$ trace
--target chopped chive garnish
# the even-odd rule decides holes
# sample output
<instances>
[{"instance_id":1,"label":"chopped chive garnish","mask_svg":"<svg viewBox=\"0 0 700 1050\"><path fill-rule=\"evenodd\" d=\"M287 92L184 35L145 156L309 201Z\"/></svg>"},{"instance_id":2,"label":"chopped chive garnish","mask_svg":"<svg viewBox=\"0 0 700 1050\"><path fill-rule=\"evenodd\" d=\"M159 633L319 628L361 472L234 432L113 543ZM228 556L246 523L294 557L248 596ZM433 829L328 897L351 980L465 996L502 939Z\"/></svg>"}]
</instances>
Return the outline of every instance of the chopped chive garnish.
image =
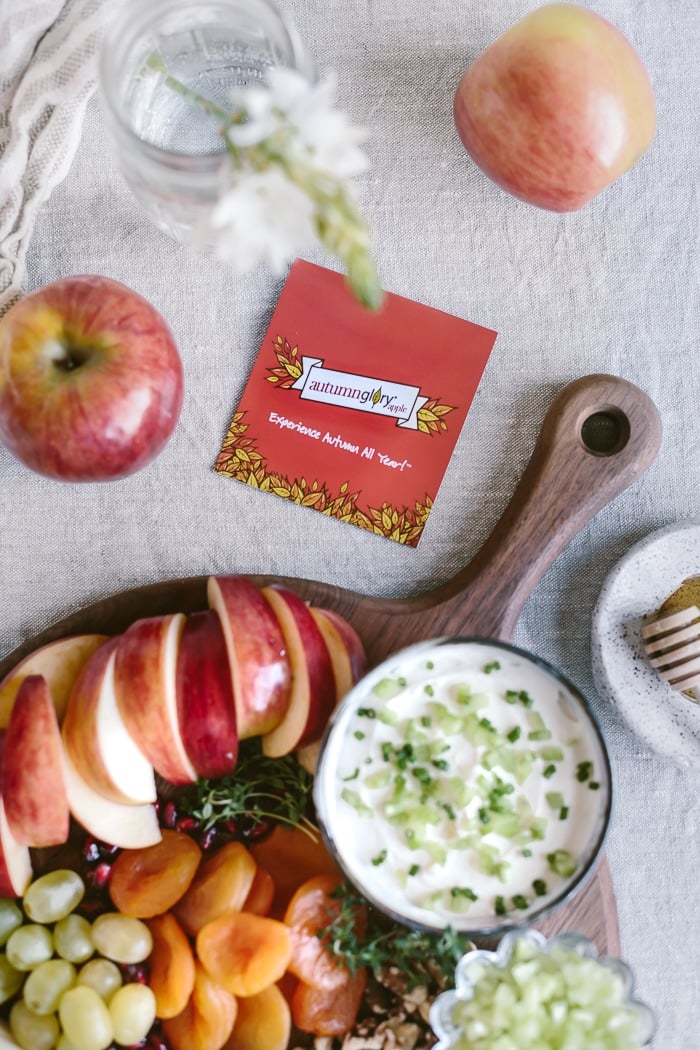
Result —
<instances>
[{"instance_id":1,"label":"chopped chive garnish","mask_svg":"<svg viewBox=\"0 0 700 1050\"><path fill-rule=\"evenodd\" d=\"M535 879L532 884L536 895L538 896L542 896L546 895L547 891L547 887L546 882L542 879Z\"/></svg>"},{"instance_id":2,"label":"chopped chive garnish","mask_svg":"<svg viewBox=\"0 0 700 1050\"><path fill-rule=\"evenodd\" d=\"M518 700L519 696L518 692L514 690L507 690L504 697L506 702L512 705L516 704Z\"/></svg>"},{"instance_id":3,"label":"chopped chive garnish","mask_svg":"<svg viewBox=\"0 0 700 1050\"><path fill-rule=\"evenodd\" d=\"M559 819L564 820L568 817L569 811L569 807L564 805L560 808L559 813Z\"/></svg>"},{"instance_id":4,"label":"chopped chive garnish","mask_svg":"<svg viewBox=\"0 0 700 1050\"><path fill-rule=\"evenodd\" d=\"M428 684L427 683L424 687L424 693L429 696L434 696L434 689L432 685Z\"/></svg>"},{"instance_id":5,"label":"chopped chive garnish","mask_svg":"<svg viewBox=\"0 0 700 1050\"><path fill-rule=\"evenodd\" d=\"M495 915L501 916L506 914L506 908L504 896L500 896L496 896L494 905Z\"/></svg>"},{"instance_id":6,"label":"chopped chive garnish","mask_svg":"<svg viewBox=\"0 0 700 1050\"><path fill-rule=\"evenodd\" d=\"M483 674L491 674L493 671L500 670L501 666L499 661L495 660L487 664L483 667Z\"/></svg>"},{"instance_id":7,"label":"chopped chive garnish","mask_svg":"<svg viewBox=\"0 0 700 1050\"><path fill-rule=\"evenodd\" d=\"M387 762L391 761L392 755L394 751L393 745L389 742L384 742L381 748L383 761Z\"/></svg>"},{"instance_id":8,"label":"chopped chive garnish","mask_svg":"<svg viewBox=\"0 0 700 1050\"><path fill-rule=\"evenodd\" d=\"M342 778L343 782L348 782L356 779L359 775L360 771L359 767L357 767L352 774Z\"/></svg>"},{"instance_id":9,"label":"chopped chive garnish","mask_svg":"<svg viewBox=\"0 0 700 1050\"><path fill-rule=\"evenodd\" d=\"M518 698L521 703L527 708L531 708L533 705L533 700L525 690L521 690L519 694Z\"/></svg>"},{"instance_id":10,"label":"chopped chive garnish","mask_svg":"<svg viewBox=\"0 0 700 1050\"><path fill-rule=\"evenodd\" d=\"M599 790L600 786L600 783L595 781L590 781L588 785L589 789L592 790Z\"/></svg>"},{"instance_id":11,"label":"chopped chive garnish","mask_svg":"<svg viewBox=\"0 0 700 1050\"><path fill-rule=\"evenodd\" d=\"M488 810L484 807L480 807L478 813L479 821L483 824L488 824L490 821L490 816Z\"/></svg>"},{"instance_id":12,"label":"chopped chive garnish","mask_svg":"<svg viewBox=\"0 0 700 1050\"><path fill-rule=\"evenodd\" d=\"M444 759L435 759L431 761L431 765L435 768L442 771L448 771L450 767L448 762Z\"/></svg>"},{"instance_id":13,"label":"chopped chive garnish","mask_svg":"<svg viewBox=\"0 0 700 1050\"><path fill-rule=\"evenodd\" d=\"M546 858L549 866L555 873L565 878L574 874L577 867L576 861L573 857L567 850L559 849L547 854Z\"/></svg>"},{"instance_id":14,"label":"chopped chive garnish","mask_svg":"<svg viewBox=\"0 0 700 1050\"><path fill-rule=\"evenodd\" d=\"M520 737L522 732L520 726L514 726L507 734L507 738L510 742L515 743Z\"/></svg>"},{"instance_id":15,"label":"chopped chive garnish","mask_svg":"<svg viewBox=\"0 0 700 1050\"><path fill-rule=\"evenodd\" d=\"M418 864L414 864L410 867L408 872L409 876L414 876L418 874L420 870L420 866Z\"/></svg>"},{"instance_id":16,"label":"chopped chive garnish","mask_svg":"<svg viewBox=\"0 0 700 1050\"><path fill-rule=\"evenodd\" d=\"M456 812L450 803L442 801L437 804L446 812L448 816L451 820L455 820L457 815Z\"/></svg>"},{"instance_id":17,"label":"chopped chive garnish","mask_svg":"<svg viewBox=\"0 0 700 1050\"><path fill-rule=\"evenodd\" d=\"M521 855L525 858L531 858L533 854L532 855L532 850L529 848L525 848L521 851Z\"/></svg>"},{"instance_id":18,"label":"chopped chive garnish","mask_svg":"<svg viewBox=\"0 0 700 1050\"><path fill-rule=\"evenodd\" d=\"M576 777L578 781L583 783L589 779L593 771L593 764L589 761L582 761L577 766Z\"/></svg>"},{"instance_id":19,"label":"chopped chive garnish","mask_svg":"<svg viewBox=\"0 0 700 1050\"><path fill-rule=\"evenodd\" d=\"M432 723L430 716L424 715L420 718L420 725L426 728L430 727Z\"/></svg>"},{"instance_id":20,"label":"chopped chive garnish","mask_svg":"<svg viewBox=\"0 0 700 1050\"><path fill-rule=\"evenodd\" d=\"M354 733L354 737L359 741L365 739L365 733L360 730L356 730Z\"/></svg>"},{"instance_id":21,"label":"chopped chive garnish","mask_svg":"<svg viewBox=\"0 0 700 1050\"><path fill-rule=\"evenodd\" d=\"M427 661L425 667L426 665L426 669L430 670L434 669L434 665L435 666L433 661Z\"/></svg>"},{"instance_id":22,"label":"chopped chive garnish","mask_svg":"<svg viewBox=\"0 0 700 1050\"><path fill-rule=\"evenodd\" d=\"M357 713L358 717L365 717L371 719L376 718L376 712L374 708L358 708Z\"/></svg>"},{"instance_id":23,"label":"chopped chive garnish","mask_svg":"<svg viewBox=\"0 0 700 1050\"><path fill-rule=\"evenodd\" d=\"M522 910L527 909L528 905L527 899L522 895L519 894L512 897L513 904L515 908Z\"/></svg>"},{"instance_id":24,"label":"chopped chive garnish","mask_svg":"<svg viewBox=\"0 0 700 1050\"><path fill-rule=\"evenodd\" d=\"M556 772L556 766L550 763L548 766L546 766L543 772L543 776L548 779L552 777Z\"/></svg>"},{"instance_id":25,"label":"chopped chive garnish","mask_svg":"<svg viewBox=\"0 0 700 1050\"><path fill-rule=\"evenodd\" d=\"M452 887L450 891L451 898L465 898L472 901L479 900L477 895L470 887Z\"/></svg>"},{"instance_id":26,"label":"chopped chive garnish","mask_svg":"<svg viewBox=\"0 0 700 1050\"><path fill-rule=\"evenodd\" d=\"M372 863L374 866L378 866L382 864L386 859L388 850L384 849L372 859Z\"/></svg>"},{"instance_id":27,"label":"chopped chive garnish","mask_svg":"<svg viewBox=\"0 0 700 1050\"><path fill-rule=\"evenodd\" d=\"M412 771L413 776L425 787L431 786L433 782L433 779L428 770L423 767L415 767Z\"/></svg>"}]
</instances>

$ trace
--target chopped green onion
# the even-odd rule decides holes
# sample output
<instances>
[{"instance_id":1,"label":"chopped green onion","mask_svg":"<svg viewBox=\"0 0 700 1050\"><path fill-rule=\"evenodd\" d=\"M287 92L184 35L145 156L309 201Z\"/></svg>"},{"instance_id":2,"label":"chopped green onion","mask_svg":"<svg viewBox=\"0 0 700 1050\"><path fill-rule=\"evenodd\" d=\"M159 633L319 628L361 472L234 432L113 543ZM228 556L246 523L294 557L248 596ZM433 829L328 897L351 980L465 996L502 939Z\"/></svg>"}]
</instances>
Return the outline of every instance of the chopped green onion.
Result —
<instances>
[{"instance_id":1,"label":"chopped green onion","mask_svg":"<svg viewBox=\"0 0 700 1050\"><path fill-rule=\"evenodd\" d=\"M487 664L483 667L483 674L490 674L496 670L500 670L501 666L499 661L495 660Z\"/></svg>"},{"instance_id":2,"label":"chopped green onion","mask_svg":"<svg viewBox=\"0 0 700 1050\"><path fill-rule=\"evenodd\" d=\"M359 776L360 770L358 766L352 774L342 778L343 782L348 782L357 779Z\"/></svg>"},{"instance_id":3,"label":"chopped green onion","mask_svg":"<svg viewBox=\"0 0 700 1050\"><path fill-rule=\"evenodd\" d=\"M546 858L550 868L557 874L562 877L567 878L574 874L577 869L577 862L567 850L559 849L547 854Z\"/></svg>"},{"instance_id":4,"label":"chopped green onion","mask_svg":"<svg viewBox=\"0 0 700 1050\"><path fill-rule=\"evenodd\" d=\"M538 896L542 896L546 895L547 891L547 887L546 882L542 879L535 879L532 884L536 895Z\"/></svg>"},{"instance_id":5,"label":"chopped green onion","mask_svg":"<svg viewBox=\"0 0 700 1050\"><path fill-rule=\"evenodd\" d=\"M548 779L552 777L556 772L556 766L552 763L545 767L543 772L543 776Z\"/></svg>"},{"instance_id":6,"label":"chopped green onion","mask_svg":"<svg viewBox=\"0 0 700 1050\"><path fill-rule=\"evenodd\" d=\"M507 734L507 738L511 743L515 743L520 737L522 732L521 727L515 725Z\"/></svg>"},{"instance_id":7,"label":"chopped green onion","mask_svg":"<svg viewBox=\"0 0 700 1050\"><path fill-rule=\"evenodd\" d=\"M593 770L593 764L589 761L584 761L577 764L576 779L582 783L586 781L591 777Z\"/></svg>"},{"instance_id":8,"label":"chopped green onion","mask_svg":"<svg viewBox=\"0 0 700 1050\"><path fill-rule=\"evenodd\" d=\"M372 864L375 866L380 866L386 860L387 854L387 850L383 849L379 854L372 858Z\"/></svg>"},{"instance_id":9,"label":"chopped green onion","mask_svg":"<svg viewBox=\"0 0 700 1050\"><path fill-rule=\"evenodd\" d=\"M354 737L359 741L365 739L366 734L360 730L356 730L354 733Z\"/></svg>"},{"instance_id":10,"label":"chopped green onion","mask_svg":"<svg viewBox=\"0 0 700 1050\"><path fill-rule=\"evenodd\" d=\"M518 894L514 896L513 895L512 899L514 907L518 909L523 910L527 909L529 905L527 900L522 894Z\"/></svg>"},{"instance_id":11,"label":"chopped green onion","mask_svg":"<svg viewBox=\"0 0 700 1050\"><path fill-rule=\"evenodd\" d=\"M374 708L358 708L357 713L358 717L365 717L371 719L376 718L376 712Z\"/></svg>"}]
</instances>

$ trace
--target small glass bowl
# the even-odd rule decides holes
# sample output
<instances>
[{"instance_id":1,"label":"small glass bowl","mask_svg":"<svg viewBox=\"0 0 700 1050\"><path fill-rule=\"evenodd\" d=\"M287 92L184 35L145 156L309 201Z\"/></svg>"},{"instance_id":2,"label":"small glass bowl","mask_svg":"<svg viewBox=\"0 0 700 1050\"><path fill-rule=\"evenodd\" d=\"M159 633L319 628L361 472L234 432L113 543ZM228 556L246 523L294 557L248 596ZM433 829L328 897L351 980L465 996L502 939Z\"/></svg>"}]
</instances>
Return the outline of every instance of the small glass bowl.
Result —
<instances>
[{"instance_id":1,"label":"small glass bowl","mask_svg":"<svg viewBox=\"0 0 700 1050\"><path fill-rule=\"evenodd\" d=\"M650 1045L655 1029L655 1018L650 1008L633 997L634 981L631 969L621 960L610 957L599 957L595 944L584 936L574 933L562 933L548 940L535 929L512 930L503 937L495 951L476 949L465 954L458 963L455 972L455 988L443 993L435 999L430 1010L429 1021L438 1041L432 1050L455 1050L463 1028L453 1022L453 1013L456 1002L471 1000L474 994L473 966L506 968L518 942L525 941L548 955L557 950L574 951L582 957L597 960L601 966L618 975L622 982L624 993L624 1007L637 1015L639 1026L639 1041L634 1049Z\"/></svg>"}]
</instances>

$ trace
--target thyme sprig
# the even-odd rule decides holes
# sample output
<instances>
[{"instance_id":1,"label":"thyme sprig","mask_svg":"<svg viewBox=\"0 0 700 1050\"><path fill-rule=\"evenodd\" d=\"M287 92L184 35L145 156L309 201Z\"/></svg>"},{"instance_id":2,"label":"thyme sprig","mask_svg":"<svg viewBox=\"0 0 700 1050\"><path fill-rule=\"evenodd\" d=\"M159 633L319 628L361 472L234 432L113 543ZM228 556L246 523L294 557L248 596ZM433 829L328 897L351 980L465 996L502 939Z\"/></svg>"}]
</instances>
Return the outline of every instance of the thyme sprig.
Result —
<instances>
[{"instance_id":1,"label":"thyme sprig","mask_svg":"<svg viewBox=\"0 0 700 1050\"><path fill-rule=\"evenodd\" d=\"M320 838L320 832L311 818L313 779L292 754L279 758L270 758L262 754L259 738L254 738L241 744L235 773L216 779L200 779L181 799L179 807L200 822L204 832L218 825L245 820L247 826L253 828L263 824L282 824L298 828L314 839Z\"/></svg>"},{"instance_id":2,"label":"thyme sprig","mask_svg":"<svg viewBox=\"0 0 700 1050\"><path fill-rule=\"evenodd\" d=\"M455 965L471 945L468 939L451 928L434 934L407 928L390 922L372 907L368 908L366 926L358 922L358 911L367 907L366 900L344 882L332 896L340 903L334 910L334 916L326 928L318 933L326 949L352 973L365 966L377 974L387 967L396 967L405 979L408 990L427 983L439 972L448 981L452 979Z\"/></svg>"}]
</instances>

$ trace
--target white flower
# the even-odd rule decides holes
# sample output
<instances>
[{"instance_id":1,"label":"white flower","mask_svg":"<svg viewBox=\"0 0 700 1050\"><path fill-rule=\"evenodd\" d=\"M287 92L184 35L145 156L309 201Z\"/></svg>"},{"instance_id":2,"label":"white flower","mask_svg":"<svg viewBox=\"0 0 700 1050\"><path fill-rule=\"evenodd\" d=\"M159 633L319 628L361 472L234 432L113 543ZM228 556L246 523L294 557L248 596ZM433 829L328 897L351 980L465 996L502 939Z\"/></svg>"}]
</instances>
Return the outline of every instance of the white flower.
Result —
<instances>
[{"instance_id":1,"label":"white flower","mask_svg":"<svg viewBox=\"0 0 700 1050\"><path fill-rule=\"evenodd\" d=\"M227 133L232 145L242 148L260 144L274 136L279 139L290 158L301 160L316 170L334 178L346 178L367 170L368 160L358 146L365 136L364 130L352 126L345 114L333 109L336 81L332 74L318 83L312 83L297 71L284 67L272 67L267 74L267 87L256 87L236 90L232 96L234 107L247 113L245 123L231 125Z\"/></svg>"},{"instance_id":2,"label":"white flower","mask_svg":"<svg viewBox=\"0 0 700 1050\"><path fill-rule=\"evenodd\" d=\"M207 230L203 235L213 243L217 255L239 272L250 270L260 263L267 263L274 273L282 274L290 262L316 241L317 236L314 224L314 204L310 197L289 180L278 168L272 167L257 173L246 173L236 176L231 186L218 201L209 217Z\"/></svg>"}]
</instances>

